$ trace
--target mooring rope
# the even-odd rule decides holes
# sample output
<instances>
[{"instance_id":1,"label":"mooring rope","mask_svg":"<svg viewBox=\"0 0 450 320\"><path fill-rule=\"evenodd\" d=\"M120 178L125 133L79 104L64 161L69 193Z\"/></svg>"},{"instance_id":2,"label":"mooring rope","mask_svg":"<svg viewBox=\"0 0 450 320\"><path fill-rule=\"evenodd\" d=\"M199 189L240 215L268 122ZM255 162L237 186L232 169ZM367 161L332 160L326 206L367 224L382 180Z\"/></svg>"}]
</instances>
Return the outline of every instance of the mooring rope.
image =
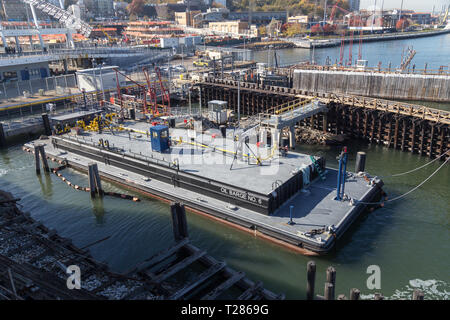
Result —
<instances>
[{"instance_id":1,"label":"mooring rope","mask_svg":"<svg viewBox=\"0 0 450 320\"><path fill-rule=\"evenodd\" d=\"M405 175L419 170L433 163L449 153L450 151L450 149L438 157L427 163L421 166L411 170L401 173L391 175L383 176L376 176L380 178L396 177Z\"/></svg>"},{"instance_id":2,"label":"mooring rope","mask_svg":"<svg viewBox=\"0 0 450 320\"><path fill-rule=\"evenodd\" d=\"M433 177L450 159L450 158L447 158L443 164L437 169L428 177L418 185L407 192L401 195L394 198L382 201L376 202L364 202L355 200L356 204L374 205L378 205L383 204L386 202L392 202L400 199L403 198L416 190Z\"/></svg>"},{"instance_id":3,"label":"mooring rope","mask_svg":"<svg viewBox=\"0 0 450 320\"><path fill-rule=\"evenodd\" d=\"M53 173L69 186L76 190L81 191L89 192L91 191L89 187L85 187L74 184L70 182L67 178L62 175L59 171L63 170L67 168L67 162L62 160L58 160L54 157L46 156L47 159L58 163L62 165L56 168L52 168L49 170ZM131 200L135 202L139 202L141 200L136 196L134 196L120 193L103 191L103 194L106 195L127 200ZM23 150L34 154L33 150L29 148L23 147Z\"/></svg>"}]
</instances>

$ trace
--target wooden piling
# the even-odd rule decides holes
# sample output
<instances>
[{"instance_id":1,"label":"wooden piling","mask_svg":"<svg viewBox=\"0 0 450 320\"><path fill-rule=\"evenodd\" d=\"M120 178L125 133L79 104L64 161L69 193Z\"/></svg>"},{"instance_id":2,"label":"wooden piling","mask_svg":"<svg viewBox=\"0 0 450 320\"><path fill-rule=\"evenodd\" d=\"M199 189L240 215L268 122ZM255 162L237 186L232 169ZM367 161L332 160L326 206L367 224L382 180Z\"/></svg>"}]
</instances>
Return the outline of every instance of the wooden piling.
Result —
<instances>
[{"instance_id":1,"label":"wooden piling","mask_svg":"<svg viewBox=\"0 0 450 320\"><path fill-rule=\"evenodd\" d=\"M6 147L6 138L3 126L3 125L0 121L0 148L5 147Z\"/></svg>"},{"instance_id":2,"label":"wooden piling","mask_svg":"<svg viewBox=\"0 0 450 320\"><path fill-rule=\"evenodd\" d=\"M188 237L188 233L186 216L185 207L179 203L176 203L176 202L171 204L171 211L172 221L174 236L175 241L180 241Z\"/></svg>"},{"instance_id":3,"label":"wooden piling","mask_svg":"<svg viewBox=\"0 0 450 320\"><path fill-rule=\"evenodd\" d=\"M91 196L91 198L95 198L96 191L96 187L95 180L93 172L91 165L88 165L88 172L89 188Z\"/></svg>"},{"instance_id":4,"label":"wooden piling","mask_svg":"<svg viewBox=\"0 0 450 320\"><path fill-rule=\"evenodd\" d=\"M424 300L424 293L418 289L415 289L413 292L413 300Z\"/></svg>"},{"instance_id":5,"label":"wooden piling","mask_svg":"<svg viewBox=\"0 0 450 320\"><path fill-rule=\"evenodd\" d=\"M333 284L328 282L325 282L324 292L324 296L325 300L335 300L335 288Z\"/></svg>"},{"instance_id":6,"label":"wooden piling","mask_svg":"<svg viewBox=\"0 0 450 320\"><path fill-rule=\"evenodd\" d=\"M91 197L94 198L96 193L100 196L100 197L104 195L103 188L102 190L100 175L99 175L97 163L92 162L88 164L88 170L89 186Z\"/></svg>"},{"instance_id":7,"label":"wooden piling","mask_svg":"<svg viewBox=\"0 0 450 320\"><path fill-rule=\"evenodd\" d=\"M40 174L40 160L42 160L43 168L45 172L50 172L49 166L48 163L45 152L44 145L42 144L37 144L34 146L35 162L36 173L39 174Z\"/></svg>"},{"instance_id":8,"label":"wooden piling","mask_svg":"<svg viewBox=\"0 0 450 320\"><path fill-rule=\"evenodd\" d=\"M360 296L360 290L355 288L352 288L350 291L350 300L359 300Z\"/></svg>"},{"instance_id":9,"label":"wooden piling","mask_svg":"<svg viewBox=\"0 0 450 320\"><path fill-rule=\"evenodd\" d=\"M314 261L309 261L307 264L307 292L306 299L309 300L313 300L314 298L315 283L316 271L316 265Z\"/></svg>"},{"instance_id":10,"label":"wooden piling","mask_svg":"<svg viewBox=\"0 0 450 320\"><path fill-rule=\"evenodd\" d=\"M35 145L34 148L35 164L35 166L36 174L38 174L39 176L40 172L40 162L39 153L39 149L38 145Z\"/></svg>"},{"instance_id":11,"label":"wooden piling","mask_svg":"<svg viewBox=\"0 0 450 320\"><path fill-rule=\"evenodd\" d=\"M43 123L45 135L50 136L52 135L51 127L50 124L49 117L47 113L43 113L42 116Z\"/></svg>"},{"instance_id":12,"label":"wooden piling","mask_svg":"<svg viewBox=\"0 0 450 320\"><path fill-rule=\"evenodd\" d=\"M380 293L375 293L374 296L374 300L384 300L384 298L382 294Z\"/></svg>"},{"instance_id":13,"label":"wooden piling","mask_svg":"<svg viewBox=\"0 0 450 320\"><path fill-rule=\"evenodd\" d=\"M336 282L336 271L334 267L331 266L327 268L326 275L326 281L334 285L332 286L335 286Z\"/></svg>"}]
</instances>

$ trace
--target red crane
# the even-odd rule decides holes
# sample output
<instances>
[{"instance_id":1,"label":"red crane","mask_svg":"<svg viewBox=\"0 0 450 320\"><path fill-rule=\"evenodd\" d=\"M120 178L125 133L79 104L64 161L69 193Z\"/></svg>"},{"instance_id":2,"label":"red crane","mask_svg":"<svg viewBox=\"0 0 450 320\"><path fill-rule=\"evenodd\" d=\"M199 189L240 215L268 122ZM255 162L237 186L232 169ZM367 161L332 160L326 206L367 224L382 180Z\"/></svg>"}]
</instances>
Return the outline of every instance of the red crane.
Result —
<instances>
[{"instance_id":1,"label":"red crane","mask_svg":"<svg viewBox=\"0 0 450 320\"><path fill-rule=\"evenodd\" d=\"M354 31L351 31L350 35L349 50L349 58L348 65L351 66L352 66L352 59L353 47L353 43Z\"/></svg>"},{"instance_id":2,"label":"red crane","mask_svg":"<svg viewBox=\"0 0 450 320\"><path fill-rule=\"evenodd\" d=\"M345 29L342 34L340 49L340 56L339 65L342 66L343 64L344 53L345 47Z\"/></svg>"},{"instance_id":3,"label":"red crane","mask_svg":"<svg viewBox=\"0 0 450 320\"><path fill-rule=\"evenodd\" d=\"M147 89L146 86L143 85L137 82L118 70L119 69L114 69L114 70L116 73L116 80L118 99L119 99L121 108L123 108L123 102L120 90L120 86L118 77L119 73L121 75L130 81L137 85L137 87L143 90L144 94L144 113L148 112L147 111L146 100L146 93Z\"/></svg>"},{"instance_id":4,"label":"red crane","mask_svg":"<svg viewBox=\"0 0 450 320\"><path fill-rule=\"evenodd\" d=\"M329 23L332 24L333 24L335 15L336 14L336 10L338 7L338 5L341 0L337 0L334 6L333 6L331 14L329 19ZM339 7L342 11L343 9Z\"/></svg>"},{"instance_id":5,"label":"red crane","mask_svg":"<svg viewBox=\"0 0 450 320\"><path fill-rule=\"evenodd\" d=\"M148 69L144 67L143 70L146 80L148 89L148 96L150 97L150 101L153 108L153 114L157 114L158 113L157 106L157 98L156 91L151 82L150 81L149 72L148 74Z\"/></svg>"},{"instance_id":6,"label":"red crane","mask_svg":"<svg viewBox=\"0 0 450 320\"><path fill-rule=\"evenodd\" d=\"M166 109L167 114L170 114L170 92L164 87L161 75L160 69L159 67L155 67L155 71L158 77L160 85L162 97L162 103L165 107L167 102L167 111ZM170 88L170 83L169 86Z\"/></svg>"},{"instance_id":7,"label":"red crane","mask_svg":"<svg viewBox=\"0 0 450 320\"><path fill-rule=\"evenodd\" d=\"M358 59L359 60L363 59L362 58L362 41L363 35L362 22L361 15L359 21L360 27L359 42Z\"/></svg>"}]
</instances>

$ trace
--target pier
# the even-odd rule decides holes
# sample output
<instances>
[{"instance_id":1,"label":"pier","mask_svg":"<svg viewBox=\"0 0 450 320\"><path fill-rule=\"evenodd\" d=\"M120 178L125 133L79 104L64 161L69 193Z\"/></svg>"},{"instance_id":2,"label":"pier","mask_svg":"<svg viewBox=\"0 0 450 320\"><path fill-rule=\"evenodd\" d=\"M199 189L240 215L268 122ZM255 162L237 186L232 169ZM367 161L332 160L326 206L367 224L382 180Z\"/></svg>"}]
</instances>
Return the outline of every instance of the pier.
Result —
<instances>
[{"instance_id":1,"label":"pier","mask_svg":"<svg viewBox=\"0 0 450 320\"><path fill-rule=\"evenodd\" d=\"M389 41L427 37L435 36L443 34L449 33L450 31L449 29L444 29L440 30L429 31L419 32L405 32L393 34L371 35L365 35L361 37L361 42ZM317 48L323 48L339 46L343 40L345 44L348 43L352 40L348 39L342 40L338 38L329 37L326 39L285 39L285 41L291 42L296 46L300 48L310 49ZM358 41L360 41L360 38L355 36Z\"/></svg>"},{"instance_id":2,"label":"pier","mask_svg":"<svg viewBox=\"0 0 450 320\"><path fill-rule=\"evenodd\" d=\"M300 99L307 100L315 97L326 105L328 111L319 113L306 120L301 120L301 125L326 132L338 134L347 134L352 137L360 138L373 143L381 144L404 151L424 155L433 158L443 155L450 147L449 133L450 117L450 112L407 103L331 92L328 93L273 86L266 86L254 83L241 82L239 87L241 105L240 110L241 114L250 116L272 110L274 106ZM238 81L207 78L200 85L202 92L202 104L212 99L228 101L230 108L237 112Z\"/></svg>"},{"instance_id":3,"label":"pier","mask_svg":"<svg viewBox=\"0 0 450 320\"><path fill-rule=\"evenodd\" d=\"M342 94L389 99L426 101L441 102L450 102L450 75L446 74L417 74L386 72L342 71L338 68L329 67L329 70L305 70L299 69L293 71L293 89L318 92Z\"/></svg>"}]
</instances>

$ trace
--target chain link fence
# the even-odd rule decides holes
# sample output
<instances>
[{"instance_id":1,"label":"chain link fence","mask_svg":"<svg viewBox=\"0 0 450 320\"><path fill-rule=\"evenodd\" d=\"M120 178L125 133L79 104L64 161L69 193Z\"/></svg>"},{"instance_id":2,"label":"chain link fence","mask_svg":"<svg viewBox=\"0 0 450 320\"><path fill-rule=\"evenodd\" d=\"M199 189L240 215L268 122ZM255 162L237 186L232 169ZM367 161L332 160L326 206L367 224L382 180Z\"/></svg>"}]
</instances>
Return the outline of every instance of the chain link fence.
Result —
<instances>
[{"instance_id":1,"label":"chain link fence","mask_svg":"<svg viewBox=\"0 0 450 320\"><path fill-rule=\"evenodd\" d=\"M65 75L22 81L8 82L3 82L0 86L0 103L7 104L9 102L14 103L17 98L41 97L45 99L45 95L60 95L69 94L77 92L77 83L75 74Z\"/></svg>"}]
</instances>

